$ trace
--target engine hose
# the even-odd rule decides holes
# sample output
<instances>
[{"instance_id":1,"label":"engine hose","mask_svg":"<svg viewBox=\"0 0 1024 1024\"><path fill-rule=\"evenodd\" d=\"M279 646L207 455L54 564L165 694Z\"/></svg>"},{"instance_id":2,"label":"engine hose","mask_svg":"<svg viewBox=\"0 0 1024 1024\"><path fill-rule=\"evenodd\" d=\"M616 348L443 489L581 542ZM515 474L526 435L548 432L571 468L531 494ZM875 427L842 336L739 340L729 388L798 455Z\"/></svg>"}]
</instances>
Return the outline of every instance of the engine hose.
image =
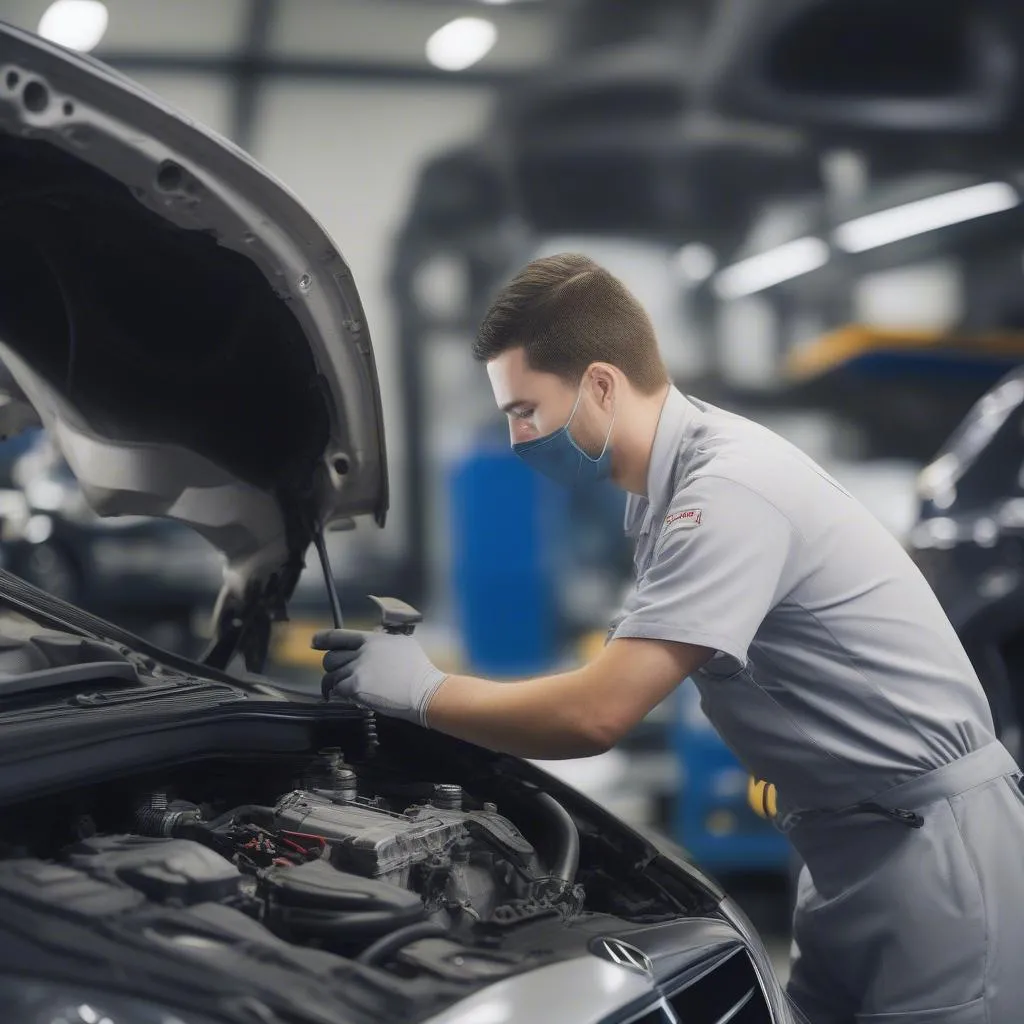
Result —
<instances>
[{"instance_id":1,"label":"engine hose","mask_svg":"<svg viewBox=\"0 0 1024 1024\"><path fill-rule=\"evenodd\" d=\"M274 821L274 810L270 807L258 805L242 805L232 809L209 821L203 821L198 824L210 830L214 830L228 824L233 820L244 821L252 821L259 825L273 827Z\"/></svg>"},{"instance_id":2,"label":"engine hose","mask_svg":"<svg viewBox=\"0 0 1024 1024\"><path fill-rule=\"evenodd\" d=\"M572 818L562 805L547 793L537 793L535 797L537 804L543 808L550 824L559 836L557 855L551 867L551 874L570 885L574 884L579 864L580 846L579 832Z\"/></svg>"},{"instance_id":3,"label":"engine hose","mask_svg":"<svg viewBox=\"0 0 1024 1024\"><path fill-rule=\"evenodd\" d=\"M420 939L448 936L448 930L442 926L432 922L417 922L401 928L377 940L360 953L354 960L362 965L376 965L409 944Z\"/></svg>"}]
</instances>

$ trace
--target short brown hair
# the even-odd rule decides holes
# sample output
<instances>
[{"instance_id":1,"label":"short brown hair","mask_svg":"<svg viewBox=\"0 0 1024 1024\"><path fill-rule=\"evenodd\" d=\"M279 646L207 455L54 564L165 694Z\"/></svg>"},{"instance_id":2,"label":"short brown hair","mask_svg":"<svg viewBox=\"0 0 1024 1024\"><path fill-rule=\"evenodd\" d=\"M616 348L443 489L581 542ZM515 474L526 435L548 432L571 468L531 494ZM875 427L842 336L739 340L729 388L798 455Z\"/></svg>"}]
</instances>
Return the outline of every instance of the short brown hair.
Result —
<instances>
[{"instance_id":1,"label":"short brown hair","mask_svg":"<svg viewBox=\"0 0 1024 1024\"><path fill-rule=\"evenodd\" d=\"M564 253L533 260L499 293L481 323L473 348L474 358L485 363L511 349L523 347L529 365L538 371L553 373L575 384L590 364L598 360L618 367L638 390L649 395L668 382L668 375L660 354L653 326L643 307L621 281L583 254Z\"/></svg>"}]
</instances>

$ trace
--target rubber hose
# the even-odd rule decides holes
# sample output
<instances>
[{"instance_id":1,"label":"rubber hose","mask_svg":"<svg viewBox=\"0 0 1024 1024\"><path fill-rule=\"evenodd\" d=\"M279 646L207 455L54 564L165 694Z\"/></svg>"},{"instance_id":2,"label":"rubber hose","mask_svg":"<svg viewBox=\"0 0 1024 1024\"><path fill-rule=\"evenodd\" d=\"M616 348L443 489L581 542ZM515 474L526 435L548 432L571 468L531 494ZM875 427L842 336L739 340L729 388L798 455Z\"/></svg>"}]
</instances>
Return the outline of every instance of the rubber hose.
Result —
<instances>
[{"instance_id":1,"label":"rubber hose","mask_svg":"<svg viewBox=\"0 0 1024 1024\"><path fill-rule=\"evenodd\" d=\"M447 936L448 930L434 922L417 922L401 928L375 941L355 958L356 962L365 965L374 965L395 953L405 946L420 939Z\"/></svg>"},{"instance_id":2,"label":"rubber hose","mask_svg":"<svg viewBox=\"0 0 1024 1024\"><path fill-rule=\"evenodd\" d=\"M580 844L579 832L572 818L562 805L547 793L537 793L535 800L544 809L547 817L559 836L558 851L556 858L551 868L551 874L570 885L574 884L579 864Z\"/></svg>"},{"instance_id":3,"label":"rubber hose","mask_svg":"<svg viewBox=\"0 0 1024 1024\"><path fill-rule=\"evenodd\" d=\"M274 808L258 805L240 805L209 821L203 821L198 823L207 829L214 830L223 826L235 819L241 821L248 819L260 825L272 827L274 822Z\"/></svg>"}]
</instances>

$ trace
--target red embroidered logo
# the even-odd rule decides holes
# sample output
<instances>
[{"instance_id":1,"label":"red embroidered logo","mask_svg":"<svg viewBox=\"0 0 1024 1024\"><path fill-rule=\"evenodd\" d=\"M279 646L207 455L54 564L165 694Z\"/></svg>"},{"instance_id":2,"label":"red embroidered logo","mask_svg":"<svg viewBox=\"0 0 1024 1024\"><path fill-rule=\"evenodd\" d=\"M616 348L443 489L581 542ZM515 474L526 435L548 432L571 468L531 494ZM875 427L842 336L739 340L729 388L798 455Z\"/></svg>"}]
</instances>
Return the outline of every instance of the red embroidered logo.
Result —
<instances>
[{"instance_id":1,"label":"red embroidered logo","mask_svg":"<svg viewBox=\"0 0 1024 1024\"><path fill-rule=\"evenodd\" d=\"M692 528L700 524L702 515L702 509L698 508L692 508L673 513L666 517L665 523L665 527Z\"/></svg>"}]
</instances>

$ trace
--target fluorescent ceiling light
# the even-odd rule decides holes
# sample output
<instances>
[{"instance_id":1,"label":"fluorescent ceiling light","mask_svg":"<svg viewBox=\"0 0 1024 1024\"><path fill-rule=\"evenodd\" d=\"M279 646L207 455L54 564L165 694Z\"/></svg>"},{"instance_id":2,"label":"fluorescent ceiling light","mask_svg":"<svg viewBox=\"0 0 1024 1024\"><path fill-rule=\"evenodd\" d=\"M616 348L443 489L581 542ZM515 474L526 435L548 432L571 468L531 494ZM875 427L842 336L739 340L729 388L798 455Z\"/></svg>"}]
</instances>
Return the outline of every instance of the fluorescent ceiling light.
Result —
<instances>
[{"instance_id":1,"label":"fluorescent ceiling light","mask_svg":"<svg viewBox=\"0 0 1024 1024\"><path fill-rule=\"evenodd\" d=\"M460 17L446 24L431 35L426 44L426 54L429 61L438 68L448 71L461 71L478 62L493 48L497 38L497 29L493 23L485 19L474 17Z\"/></svg>"},{"instance_id":2,"label":"fluorescent ceiling light","mask_svg":"<svg viewBox=\"0 0 1024 1024\"><path fill-rule=\"evenodd\" d=\"M107 30L109 18L107 7L99 0L56 0L44 13L39 23L38 32L42 37L70 49L82 52L89 52L97 46Z\"/></svg>"},{"instance_id":3,"label":"fluorescent ceiling light","mask_svg":"<svg viewBox=\"0 0 1024 1024\"><path fill-rule=\"evenodd\" d=\"M822 239L808 236L781 245L771 250L740 261L722 270L715 279L714 288L719 298L734 299L753 294L815 270L826 264L829 259L829 247Z\"/></svg>"},{"instance_id":4,"label":"fluorescent ceiling light","mask_svg":"<svg viewBox=\"0 0 1024 1024\"><path fill-rule=\"evenodd\" d=\"M861 252L955 224L1011 209L1019 204L1020 197L1015 189L1007 182L990 182L926 198L851 220L835 229L834 240L838 246L849 252Z\"/></svg>"}]
</instances>

